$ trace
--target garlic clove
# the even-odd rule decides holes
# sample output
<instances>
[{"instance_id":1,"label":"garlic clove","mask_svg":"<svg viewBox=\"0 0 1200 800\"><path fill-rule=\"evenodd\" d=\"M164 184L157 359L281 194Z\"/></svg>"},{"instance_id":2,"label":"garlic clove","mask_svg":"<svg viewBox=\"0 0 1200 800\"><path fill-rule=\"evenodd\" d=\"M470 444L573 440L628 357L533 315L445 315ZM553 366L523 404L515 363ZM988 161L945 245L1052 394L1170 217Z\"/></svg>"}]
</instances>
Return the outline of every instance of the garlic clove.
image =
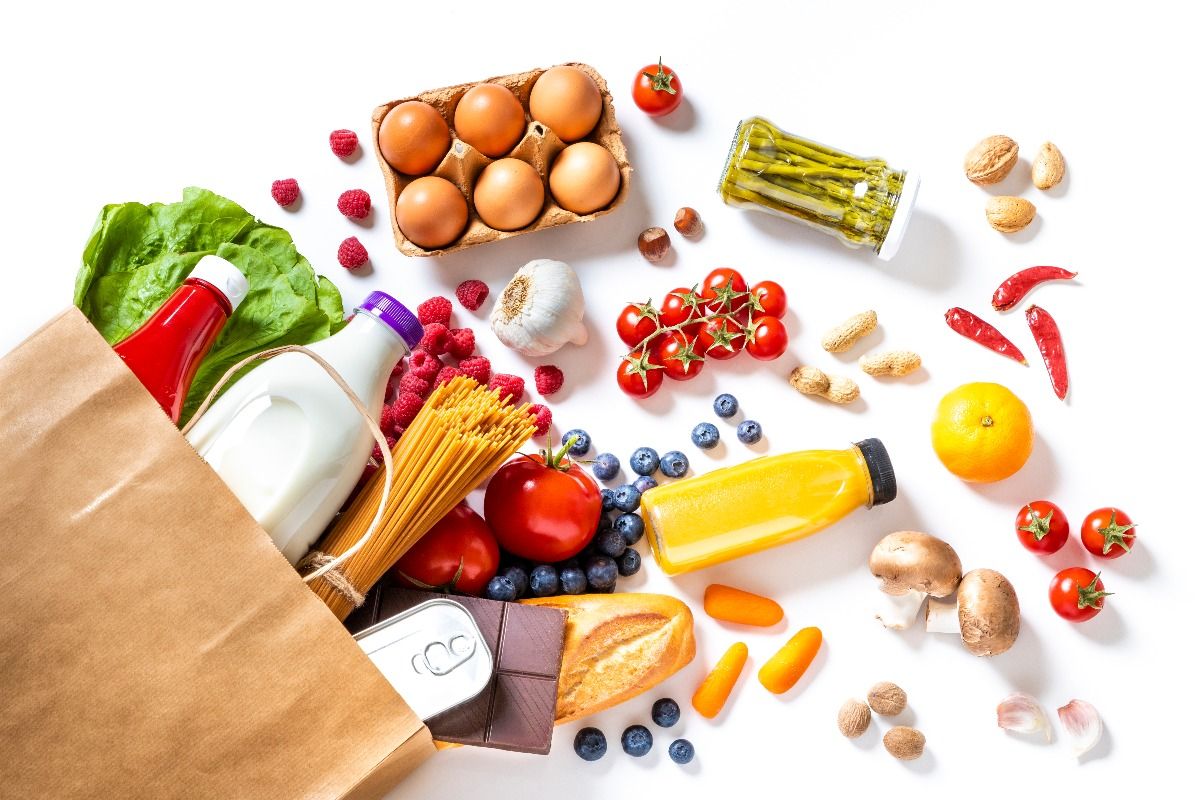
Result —
<instances>
[{"instance_id":1,"label":"garlic clove","mask_svg":"<svg viewBox=\"0 0 1200 800\"><path fill-rule=\"evenodd\" d=\"M1074 698L1066 705L1057 709L1058 716L1072 744L1076 757L1081 757L1093 748L1101 739L1103 731L1103 723L1096 709L1089 703Z\"/></svg>"},{"instance_id":2,"label":"garlic clove","mask_svg":"<svg viewBox=\"0 0 1200 800\"><path fill-rule=\"evenodd\" d=\"M1027 734L1043 732L1048 743L1051 739L1051 728L1039 703L1029 695L1019 692L1010 695L1002 700L997 707L997 723L1000 728L1016 733Z\"/></svg>"}]
</instances>

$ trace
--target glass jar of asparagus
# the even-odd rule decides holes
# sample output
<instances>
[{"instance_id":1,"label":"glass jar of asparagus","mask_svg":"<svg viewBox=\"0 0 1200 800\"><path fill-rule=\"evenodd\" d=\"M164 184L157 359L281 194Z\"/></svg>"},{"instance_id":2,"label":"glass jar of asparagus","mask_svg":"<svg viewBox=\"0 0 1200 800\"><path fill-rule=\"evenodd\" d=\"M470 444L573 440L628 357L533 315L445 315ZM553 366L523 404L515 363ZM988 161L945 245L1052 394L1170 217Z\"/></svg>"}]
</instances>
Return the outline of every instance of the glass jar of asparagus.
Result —
<instances>
[{"instance_id":1,"label":"glass jar of asparagus","mask_svg":"<svg viewBox=\"0 0 1200 800\"><path fill-rule=\"evenodd\" d=\"M882 259L890 259L898 248L906 228L919 183L918 176L889 166L883 159L859 157L784 131L762 117L752 117L741 122L729 152L719 190L728 205L757 209L808 224L837 238L851 248L868 247Z\"/></svg>"}]
</instances>

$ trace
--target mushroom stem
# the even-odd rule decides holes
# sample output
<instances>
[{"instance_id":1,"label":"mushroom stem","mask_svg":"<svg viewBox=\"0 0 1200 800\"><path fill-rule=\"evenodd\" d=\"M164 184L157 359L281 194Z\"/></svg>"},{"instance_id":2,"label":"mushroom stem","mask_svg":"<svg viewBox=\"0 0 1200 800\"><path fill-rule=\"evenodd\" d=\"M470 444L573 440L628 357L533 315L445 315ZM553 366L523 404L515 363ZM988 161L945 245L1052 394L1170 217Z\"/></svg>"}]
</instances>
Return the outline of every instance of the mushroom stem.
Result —
<instances>
[{"instance_id":1,"label":"mushroom stem","mask_svg":"<svg viewBox=\"0 0 1200 800\"><path fill-rule=\"evenodd\" d=\"M880 592L881 597L875 616L887 628L897 630L908 629L916 619L923 601L926 597L925 593L915 590L910 590L897 595Z\"/></svg>"},{"instance_id":2,"label":"mushroom stem","mask_svg":"<svg viewBox=\"0 0 1200 800\"><path fill-rule=\"evenodd\" d=\"M926 631L931 633L960 634L960 624L958 612L957 594L952 594L943 598L936 598L930 597L926 611Z\"/></svg>"}]
</instances>

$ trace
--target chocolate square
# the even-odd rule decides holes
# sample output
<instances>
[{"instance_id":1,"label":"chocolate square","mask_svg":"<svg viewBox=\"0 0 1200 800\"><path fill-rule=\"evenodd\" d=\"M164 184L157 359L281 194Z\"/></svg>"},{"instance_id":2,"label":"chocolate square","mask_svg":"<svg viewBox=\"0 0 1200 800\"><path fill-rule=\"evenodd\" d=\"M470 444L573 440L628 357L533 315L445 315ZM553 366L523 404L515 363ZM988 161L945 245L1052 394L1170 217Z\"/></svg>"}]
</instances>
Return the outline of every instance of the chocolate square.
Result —
<instances>
[{"instance_id":1,"label":"chocolate square","mask_svg":"<svg viewBox=\"0 0 1200 800\"><path fill-rule=\"evenodd\" d=\"M557 680L562 659L557 662L546 657L546 653L561 652L564 645L565 626L559 625L549 625L541 622L547 609L541 607L516 604L506 604L505 633L498 656L498 669L502 672L514 672L540 676Z\"/></svg>"},{"instance_id":2,"label":"chocolate square","mask_svg":"<svg viewBox=\"0 0 1200 800\"><path fill-rule=\"evenodd\" d=\"M557 679L502 673L497 674L491 723L487 736L487 742L490 746L523 752L547 754L550 750L557 695ZM544 724L549 718L551 725Z\"/></svg>"}]
</instances>

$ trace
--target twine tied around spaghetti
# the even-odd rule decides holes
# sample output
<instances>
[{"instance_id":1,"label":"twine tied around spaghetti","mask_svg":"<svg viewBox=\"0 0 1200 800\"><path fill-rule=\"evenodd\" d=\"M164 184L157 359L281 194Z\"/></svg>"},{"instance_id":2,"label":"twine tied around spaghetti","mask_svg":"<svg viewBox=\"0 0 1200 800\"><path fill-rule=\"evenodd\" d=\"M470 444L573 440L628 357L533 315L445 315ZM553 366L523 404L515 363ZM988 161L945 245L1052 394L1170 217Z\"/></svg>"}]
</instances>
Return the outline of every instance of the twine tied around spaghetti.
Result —
<instances>
[{"instance_id":1,"label":"twine tied around spaghetti","mask_svg":"<svg viewBox=\"0 0 1200 800\"><path fill-rule=\"evenodd\" d=\"M298 345L285 345L252 354L232 366L215 384L181 432L186 435L209 407L223 388L240 370L256 361L268 359L287 352L301 353L316 362L330 377L343 392L365 421L382 454L385 477L379 506L371 522L360 538L344 552L336 556L316 550L311 551L296 566L298 571L316 567L303 576L304 583L310 583L323 576L333 589L353 603L356 608L363 604L364 596L340 570L341 565L363 547L377 529L383 517L393 481L394 471L391 449L376 420L353 390L337 371L326 360L306 347Z\"/></svg>"}]
</instances>

